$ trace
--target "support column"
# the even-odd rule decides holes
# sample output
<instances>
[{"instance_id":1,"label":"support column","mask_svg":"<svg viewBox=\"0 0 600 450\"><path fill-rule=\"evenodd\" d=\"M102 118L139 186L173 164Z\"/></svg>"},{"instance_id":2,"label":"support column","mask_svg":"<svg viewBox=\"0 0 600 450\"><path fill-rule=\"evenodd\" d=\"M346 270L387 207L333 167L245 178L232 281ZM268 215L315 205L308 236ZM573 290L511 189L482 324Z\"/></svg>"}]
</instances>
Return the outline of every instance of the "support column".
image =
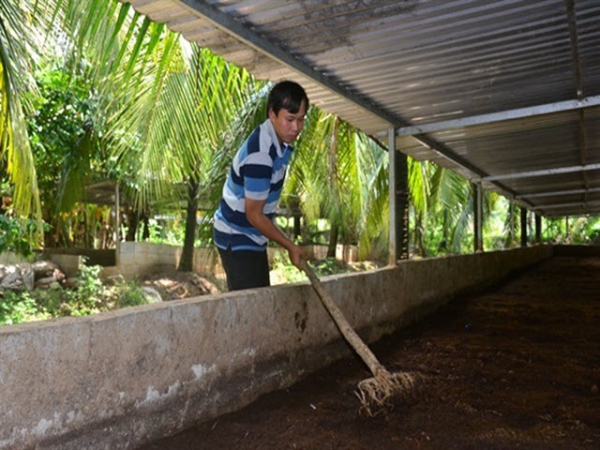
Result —
<instances>
[{"instance_id":1,"label":"support column","mask_svg":"<svg viewBox=\"0 0 600 450\"><path fill-rule=\"evenodd\" d=\"M408 248L408 171L407 156L397 151L395 143L396 135L396 130L392 126L388 131L389 174L390 220L389 245L389 265L396 265L399 259L408 259L409 255Z\"/></svg>"},{"instance_id":2,"label":"support column","mask_svg":"<svg viewBox=\"0 0 600 450\"><path fill-rule=\"evenodd\" d=\"M514 224L515 212L515 207L514 198L511 197L509 200L509 235L510 243L509 248L510 248L514 245L515 241L515 228Z\"/></svg>"},{"instance_id":3,"label":"support column","mask_svg":"<svg viewBox=\"0 0 600 450\"><path fill-rule=\"evenodd\" d=\"M482 225L483 217L483 192L481 183L476 183L474 186L474 251L479 252L483 251Z\"/></svg>"},{"instance_id":4,"label":"support column","mask_svg":"<svg viewBox=\"0 0 600 450\"><path fill-rule=\"evenodd\" d=\"M542 228L542 216L536 213L535 216L535 240L536 244L540 244L542 240L541 236Z\"/></svg>"},{"instance_id":5,"label":"support column","mask_svg":"<svg viewBox=\"0 0 600 450\"><path fill-rule=\"evenodd\" d=\"M527 209L523 207L521 207L521 214L520 218L521 228L521 247L527 247L528 240L527 233Z\"/></svg>"},{"instance_id":6,"label":"support column","mask_svg":"<svg viewBox=\"0 0 600 450\"><path fill-rule=\"evenodd\" d=\"M120 265L120 250L121 246L120 237L120 227L121 223L120 210L120 199L119 184L117 181L115 189L115 225L116 231L114 235L115 245L115 263L117 267Z\"/></svg>"}]
</instances>

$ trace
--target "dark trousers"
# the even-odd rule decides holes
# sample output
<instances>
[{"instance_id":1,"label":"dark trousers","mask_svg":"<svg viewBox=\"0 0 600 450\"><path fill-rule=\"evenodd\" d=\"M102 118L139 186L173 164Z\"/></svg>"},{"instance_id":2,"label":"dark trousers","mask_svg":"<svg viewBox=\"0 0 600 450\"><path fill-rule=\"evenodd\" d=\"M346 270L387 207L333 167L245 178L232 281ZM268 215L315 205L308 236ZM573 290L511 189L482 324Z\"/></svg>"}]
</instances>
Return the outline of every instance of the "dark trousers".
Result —
<instances>
[{"instance_id":1,"label":"dark trousers","mask_svg":"<svg viewBox=\"0 0 600 450\"><path fill-rule=\"evenodd\" d=\"M238 251L234 251L230 249L225 250L218 248L221 259L227 278L227 283L229 291L268 286L270 285L269 270L267 251L250 251L244 250Z\"/></svg>"}]
</instances>

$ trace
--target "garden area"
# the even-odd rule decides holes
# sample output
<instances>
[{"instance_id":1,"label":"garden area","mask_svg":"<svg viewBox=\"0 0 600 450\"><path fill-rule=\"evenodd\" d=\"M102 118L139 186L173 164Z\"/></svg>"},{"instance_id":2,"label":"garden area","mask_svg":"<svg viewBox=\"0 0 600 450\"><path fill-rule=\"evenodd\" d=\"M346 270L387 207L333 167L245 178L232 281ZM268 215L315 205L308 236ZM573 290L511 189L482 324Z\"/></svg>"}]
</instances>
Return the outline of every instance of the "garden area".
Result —
<instances>
[{"instance_id":1,"label":"garden area","mask_svg":"<svg viewBox=\"0 0 600 450\"><path fill-rule=\"evenodd\" d=\"M272 82L259 79L134 11L129 4L111 0L0 1L0 14L6 25L0 31L4 52L0 56L0 68L4 76L0 89L1 156L0 161L0 254L12 253L29 259L25 266L1 269L8 275L18 273L24 282L0 285L0 325L89 314L156 301L224 291L223 282L210 273L193 272L194 249L212 247L212 219L232 157L251 131L264 120L266 98ZM313 105L307 113L304 129L297 142L276 218L278 226L298 244L326 246L326 256L315 261L319 275L372 268L388 264L389 194L388 155L384 144ZM460 176L437 165L407 158L409 258L423 258L473 251L473 186ZM59 276L42 288L34 284L48 274L35 275L36 256L48 249L115 250L120 243L141 241L179 246L183 252L175 265L149 278L101 280L101 267L83 264L76 277ZM484 195L483 244L485 251L519 246L519 208L495 192L485 191ZM597 243L600 235L600 218L543 219L542 241L554 243ZM298 281L304 277L284 259L273 264L273 284ZM335 255L339 245L357 248L356 264L348 265ZM531 214L527 222L528 236L533 236L534 221Z\"/></svg>"},{"instance_id":2,"label":"garden area","mask_svg":"<svg viewBox=\"0 0 600 450\"><path fill-rule=\"evenodd\" d=\"M64 317L77 317L134 306L214 294L227 291L225 280L209 273L205 274L194 272L179 271L174 268L170 270L162 270L141 276L131 281L126 281L120 276L104 279L101 275L103 266L82 264L76 277L68 278L58 265L48 261L39 261L34 263L0 264L0 326ZM341 273L355 272L374 268L381 265L368 261L344 263L334 258L326 258L309 262L320 276ZM289 263L277 261L271 271L271 284L275 285L305 280L306 276Z\"/></svg>"}]
</instances>

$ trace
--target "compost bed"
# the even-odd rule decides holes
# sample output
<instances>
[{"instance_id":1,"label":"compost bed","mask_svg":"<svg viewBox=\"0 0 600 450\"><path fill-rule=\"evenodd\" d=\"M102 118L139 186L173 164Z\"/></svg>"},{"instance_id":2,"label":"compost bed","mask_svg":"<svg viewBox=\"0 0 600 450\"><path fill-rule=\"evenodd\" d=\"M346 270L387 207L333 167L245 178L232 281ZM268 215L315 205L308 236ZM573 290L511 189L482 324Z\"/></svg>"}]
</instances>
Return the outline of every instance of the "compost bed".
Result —
<instances>
[{"instance_id":1,"label":"compost bed","mask_svg":"<svg viewBox=\"0 0 600 450\"><path fill-rule=\"evenodd\" d=\"M483 294L456 299L426 319L370 347L389 371L408 371L420 374L422 378L419 388L406 398L398 398L373 419L361 412L354 391L357 383L370 375L359 357L348 358L310 376L288 389L265 395L244 409L198 425L180 433L145 446L142 450L263 449L334 449L338 450L379 449L600 449L600 258L555 257Z\"/></svg>"}]
</instances>

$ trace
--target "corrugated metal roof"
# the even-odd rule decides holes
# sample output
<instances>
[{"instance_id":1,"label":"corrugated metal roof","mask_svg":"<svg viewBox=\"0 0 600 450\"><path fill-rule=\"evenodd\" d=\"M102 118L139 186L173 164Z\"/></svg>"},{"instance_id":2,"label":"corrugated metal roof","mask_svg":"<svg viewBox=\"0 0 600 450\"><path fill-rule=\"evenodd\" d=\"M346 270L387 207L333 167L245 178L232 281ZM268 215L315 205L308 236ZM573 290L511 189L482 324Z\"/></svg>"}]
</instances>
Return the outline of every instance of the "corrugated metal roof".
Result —
<instances>
[{"instance_id":1,"label":"corrugated metal roof","mask_svg":"<svg viewBox=\"0 0 600 450\"><path fill-rule=\"evenodd\" d=\"M189 40L209 48L264 80L295 79L305 86L312 102L344 119L369 134L385 139L390 126L398 128L397 149L416 158L432 160L492 189L515 198L518 203L547 217L600 212L600 0L502 0L498 1L396 0L245 0L241 1L161 0L131 0L132 7L158 22L163 22Z\"/></svg>"}]
</instances>

